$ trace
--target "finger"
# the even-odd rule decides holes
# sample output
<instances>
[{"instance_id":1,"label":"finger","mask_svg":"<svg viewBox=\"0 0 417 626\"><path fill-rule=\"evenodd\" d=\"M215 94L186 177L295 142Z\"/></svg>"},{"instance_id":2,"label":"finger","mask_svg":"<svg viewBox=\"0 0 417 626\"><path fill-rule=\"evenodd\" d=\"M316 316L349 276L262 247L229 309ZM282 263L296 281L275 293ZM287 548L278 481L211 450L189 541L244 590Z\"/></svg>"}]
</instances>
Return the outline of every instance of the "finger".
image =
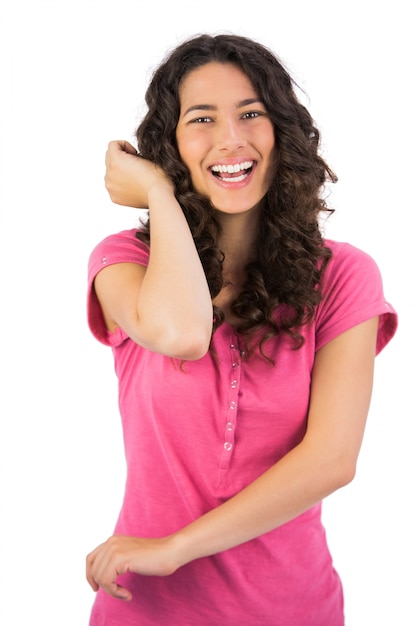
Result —
<instances>
[{"instance_id":1,"label":"finger","mask_svg":"<svg viewBox=\"0 0 417 626\"><path fill-rule=\"evenodd\" d=\"M102 581L99 583L95 580L93 575L88 571L87 579L93 591L97 592L100 587L108 594L115 598L127 601L129 601L133 598L131 592L125 588L114 581L106 582L108 581Z\"/></svg>"},{"instance_id":2,"label":"finger","mask_svg":"<svg viewBox=\"0 0 417 626\"><path fill-rule=\"evenodd\" d=\"M116 583L113 583L107 587L109 588L107 590L103 585L103 590L107 591L110 595L118 599L129 601L132 599L132 594L125 588L121 586Z\"/></svg>"},{"instance_id":3,"label":"finger","mask_svg":"<svg viewBox=\"0 0 417 626\"><path fill-rule=\"evenodd\" d=\"M94 563L94 555L96 551L95 549L95 551L89 554L86 558L86 578L88 582L94 591L97 591L99 587L98 583L96 582L92 573L92 571Z\"/></svg>"},{"instance_id":4,"label":"finger","mask_svg":"<svg viewBox=\"0 0 417 626\"><path fill-rule=\"evenodd\" d=\"M94 591L97 591L100 585L99 584L95 577L100 569L100 560L102 560L103 550L106 542L103 542L87 555L86 560L86 577L90 585Z\"/></svg>"},{"instance_id":5,"label":"finger","mask_svg":"<svg viewBox=\"0 0 417 626\"><path fill-rule=\"evenodd\" d=\"M123 151L124 151L130 154L137 155L137 151L134 147L133 145L126 141L122 141L120 145Z\"/></svg>"},{"instance_id":6,"label":"finger","mask_svg":"<svg viewBox=\"0 0 417 626\"><path fill-rule=\"evenodd\" d=\"M100 587L107 593L113 597L128 601L132 599L132 594L125 588L120 585L116 582L117 576L125 572L125 570L119 570L113 567L111 557L107 549L109 541L100 545L86 557L86 576L87 580L94 591L98 591Z\"/></svg>"},{"instance_id":7,"label":"finger","mask_svg":"<svg viewBox=\"0 0 417 626\"><path fill-rule=\"evenodd\" d=\"M136 155L137 153L136 149L128 141L122 140L114 140L116 141L111 141L108 145L108 151L122 151L131 154Z\"/></svg>"},{"instance_id":8,"label":"finger","mask_svg":"<svg viewBox=\"0 0 417 626\"><path fill-rule=\"evenodd\" d=\"M87 579L93 591L97 592L100 587L107 593L113 597L127 601L130 601L132 598L132 594L125 588L115 582L105 583L99 584L94 578L92 574L89 571L87 574Z\"/></svg>"},{"instance_id":9,"label":"finger","mask_svg":"<svg viewBox=\"0 0 417 626\"><path fill-rule=\"evenodd\" d=\"M117 165L119 161L119 155L122 154L128 155L137 156L138 154L136 150L130 143L126 141L121 140L119 141L113 141L108 144L107 150L105 154L105 162L106 168L108 168L115 164Z\"/></svg>"}]
</instances>

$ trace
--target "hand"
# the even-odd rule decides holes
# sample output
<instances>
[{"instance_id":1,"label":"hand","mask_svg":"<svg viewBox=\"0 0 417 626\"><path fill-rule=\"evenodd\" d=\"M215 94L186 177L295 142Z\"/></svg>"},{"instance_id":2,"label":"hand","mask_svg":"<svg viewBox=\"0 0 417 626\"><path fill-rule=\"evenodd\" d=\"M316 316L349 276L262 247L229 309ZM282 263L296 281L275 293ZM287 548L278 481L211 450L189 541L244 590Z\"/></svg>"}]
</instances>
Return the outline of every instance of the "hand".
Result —
<instances>
[{"instance_id":1,"label":"hand","mask_svg":"<svg viewBox=\"0 0 417 626\"><path fill-rule=\"evenodd\" d=\"M149 161L137 155L135 148L129 143L125 141L111 141L108 146L105 161L106 165L105 184L111 199L116 204L138 208L148 208L148 197L151 187L164 185L168 187L173 194L173 185L161 168Z\"/></svg>"},{"instance_id":2,"label":"hand","mask_svg":"<svg viewBox=\"0 0 417 626\"><path fill-rule=\"evenodd\" d=\"M87 579L93 590L97 591L100 587L113 597L129 601L132 597L131 593L116 582L118 576L128 572L151 576L166 576L172 574L177 568L175 556L173 537L152 539L115 535L99 546L87 556L86 565L86 573Z\"/></svg>"}]
</instances>

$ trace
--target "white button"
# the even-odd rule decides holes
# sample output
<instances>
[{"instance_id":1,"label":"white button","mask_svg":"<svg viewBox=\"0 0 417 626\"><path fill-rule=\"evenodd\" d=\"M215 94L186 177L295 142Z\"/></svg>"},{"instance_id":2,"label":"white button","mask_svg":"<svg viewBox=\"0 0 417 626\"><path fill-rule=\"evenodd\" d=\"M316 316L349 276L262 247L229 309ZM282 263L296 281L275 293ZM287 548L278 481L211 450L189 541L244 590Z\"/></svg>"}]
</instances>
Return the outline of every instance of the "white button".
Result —
<instances>
[{"instance_id":1,"label":"white button","mask_svg":"<svg viewBox=\"0 0 417 626\"><path fill-rule=\"evenodd\" d=\"M232 448L232 444L229 442L225 442L224 445L225 450L230 451Z\"/></svg>"},{"instance_id":2,"label":"white button","mask_svg":"<svg viewBox=\"0 0 417 626\"><path fill-rule=\"evenodd\" d=\"M233 344L231 344L230 347L232 350L236 349L236 346Z\"/></svg>"},{"instance_id":3,"label":"white button","mask_svg":"<svg viewBox=\"0 0 417 626\"><path fill-rule=\"evenodd\" d=\"M238 383L238 381L236 380L232 380L231 385L232 388L236 388Z\"/></svg>"},{"instance_id":4,"label":"white button","mask_svg":"<svg viewBox=\"0 0 417 626\"><path fill-rule=\"evenodd\" d=\"M236 402L232 402L234 401L230 402L230 406L229 404L230 409L235 409L237 405L236 406Z\"/></svg>"},{"instance_id":5,"label":"white button","mask_svg":"<svg viewBox=\"0 0 417 626\"><path fill-rule=\"evenodd\" d=\"M229 422L226 424L226 428L228 431L232 431L234 428L233 424Z\"/></svg>"},{"instance_id":6,"label":"white button","mask_svg":"<svg viewBox=\"0 0 417 626\"><path fill-rule=\"evenodd\" d=\"M107 263L107 259L108 258L104 257L101 259L102 264L106 264Z\"/></svg>"}]
</instances>

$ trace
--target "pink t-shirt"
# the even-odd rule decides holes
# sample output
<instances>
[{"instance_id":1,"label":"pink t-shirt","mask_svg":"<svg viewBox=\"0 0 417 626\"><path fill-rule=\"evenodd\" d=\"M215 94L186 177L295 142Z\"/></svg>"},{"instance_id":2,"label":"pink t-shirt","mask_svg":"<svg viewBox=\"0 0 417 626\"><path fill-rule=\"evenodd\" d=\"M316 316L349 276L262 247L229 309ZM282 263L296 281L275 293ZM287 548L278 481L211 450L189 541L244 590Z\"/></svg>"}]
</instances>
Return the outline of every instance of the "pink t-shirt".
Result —
<instances>
[{"instance_id":1,"label":"pink t-shirt","mask_svg":"<svg viewBox=\"0 0 417 626\"><path fill-rule=\"evenodd\" d=\"M379 270L371 257L348 244L327 241L334 254L326 271L323 300L318 307L314 323L303 330L306 340L302 349L293 350L286 334L266 344L275 366L255 354L248 357L242 351L241 340L226 322L214 334L213 341L218 358L216 363L209 353L199 360L184 363L181 370L177 361L139 347L120 328L110 334L105 327L100 307L92 287L95 276L106 265L123 262L148 265L148 248L135 237L135 229L105 238L93 251L89 265L88 319L92 333L101 342L112 347L119 384L119 403L123 427L127 469L125 496L115 530L119 534L147 537L163 536L174 532L239 492L301 441L305 433L309 400L310 378L316 350L342 332L374 316L380 315L377 353L383 348L396 331L397 317L391 305L385 301ZM228 551L189 563L169 577L148 577L129 573L120 578L134 596L129 604L112 598L99 589L92 611L90 626L343 626L343 589L333 566L321 520L321 505L317 504L302 515L273 531Z\"/></svg>"}]
</instances>

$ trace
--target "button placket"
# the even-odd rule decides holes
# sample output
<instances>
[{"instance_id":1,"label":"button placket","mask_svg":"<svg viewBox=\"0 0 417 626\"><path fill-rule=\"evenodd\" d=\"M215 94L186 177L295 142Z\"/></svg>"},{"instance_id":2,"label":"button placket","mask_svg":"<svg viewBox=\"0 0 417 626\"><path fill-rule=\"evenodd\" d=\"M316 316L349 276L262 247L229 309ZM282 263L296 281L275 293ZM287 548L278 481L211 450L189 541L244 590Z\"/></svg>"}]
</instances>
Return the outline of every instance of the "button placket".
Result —
<instances>
[{"instance_id":1,"label":"button placket","mask_svg":"<svg viewBox=\"0 0 417 626\"><path fill-rule=\"evenodd\" d=\"M221 468L226 469L230 463L235 441L235 436L236 422L238 403L238 394L240 379L240 371L241 359L237 341L232 339L230 343L231 368L228 401L228 406L225 425L223 451L221 462Z\"/></svg>"}]
</instances>

